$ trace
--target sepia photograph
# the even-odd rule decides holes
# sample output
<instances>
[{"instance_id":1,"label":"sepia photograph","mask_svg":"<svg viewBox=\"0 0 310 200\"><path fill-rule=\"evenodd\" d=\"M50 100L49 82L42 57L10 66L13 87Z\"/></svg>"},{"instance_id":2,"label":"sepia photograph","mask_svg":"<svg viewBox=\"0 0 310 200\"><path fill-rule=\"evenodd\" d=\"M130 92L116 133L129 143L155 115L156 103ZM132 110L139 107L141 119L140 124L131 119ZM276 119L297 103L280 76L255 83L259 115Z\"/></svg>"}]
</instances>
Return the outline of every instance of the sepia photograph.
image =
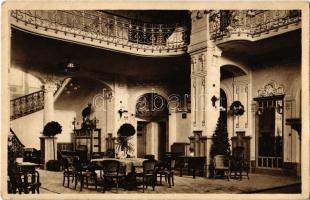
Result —
<instances>
[{"instance_id":1,"label":"sepia photograph","mask_svg":"<svg viewBox=\"0 0 310 200\"><path fill-rule=\"evenodd\" d=\"M309 5L305 3L269 5L264 3L262 8L251 5L229 8L204 4L187 3L176 9L166 4L158 8L151 5L137 9L131 6L115 6L81 7L57 4L29 7L5 5L7 17L2 19L5 36L3 56L6 60L2 70L2 87L4 96L2 102L2 168L2 197L11 199L32 197L69 198L118 198L169 198L176 197L190 199L195 197L206 198L210 195L227 195L238 194L247 196L264 194L270 199L276 194L296 199L309 196L309 144L309 136L302 135L308 128L309 110L309 62L304 55L309 54L304 29L309 30Z\"/></svg>"}]
</instances>

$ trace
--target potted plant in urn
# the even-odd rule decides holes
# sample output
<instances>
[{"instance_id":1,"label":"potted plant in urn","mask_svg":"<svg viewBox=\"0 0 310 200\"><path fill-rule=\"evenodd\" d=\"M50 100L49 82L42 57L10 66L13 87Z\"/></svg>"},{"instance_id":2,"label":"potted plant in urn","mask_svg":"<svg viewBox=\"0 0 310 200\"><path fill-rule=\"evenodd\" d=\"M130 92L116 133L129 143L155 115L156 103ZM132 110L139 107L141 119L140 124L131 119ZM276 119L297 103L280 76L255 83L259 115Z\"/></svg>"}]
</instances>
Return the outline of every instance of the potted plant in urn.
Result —
<instances>
[{"instance_id":1,"label":"potted plant in urn","mask_svg":"<svg viewBox=\"0 0 310 200\"><path fill-rule=\"evenodd\" d=\"M60 164L56 158L55 153L56 155L55 148L55 137L56 135L61 133L62 131L62 127L59 123L55 121L51 121L46 124L43 130L43 134L44 136L52 138L53 146L53 160L49 160L47 163L47 169L50 170L55 171L59 171L60 169Z\"/></svg>"},{"instance_id":2,"label":"potted plant in urn","mask_svg":"<svg viewBox=\"0 0 310 200\"><path fill-rule=\"evenodd\" d=\"M128 141L132 139L132 137L135 133L136 132L134 127L130 124L126 123L122 125L121 125L117 133L118 135L117 140L116 149L118 156L118 157L123 158L129 157L129 154L133 152L134 150L134 149L133 145Z\"/></svg>"}]
</instances>

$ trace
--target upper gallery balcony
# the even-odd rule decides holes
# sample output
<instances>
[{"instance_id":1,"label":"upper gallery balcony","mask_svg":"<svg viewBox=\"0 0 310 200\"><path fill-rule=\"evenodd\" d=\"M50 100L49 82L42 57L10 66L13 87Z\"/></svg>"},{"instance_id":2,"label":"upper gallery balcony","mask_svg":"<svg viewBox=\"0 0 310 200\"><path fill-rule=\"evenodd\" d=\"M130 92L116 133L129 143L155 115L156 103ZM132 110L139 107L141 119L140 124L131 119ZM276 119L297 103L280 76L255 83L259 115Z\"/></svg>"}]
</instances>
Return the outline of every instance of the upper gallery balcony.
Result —
<instances>
[{"instance_id":1,"label":"upper gallery balcony","mask_svg":"<svg viewBox=\"0 0 310 200\"><path fill-rule=\"evenodd\" d=\"M218 44L230 41L237 40L242 40L255 41L263 39L301 28L301 10L220 10L210 11L210 16L209 20L210 24L210 31L211 39L215 41Z\"/></svg>"},{"instance_id":2,"label":"upper gallery balcony","mask_svg":"<svg viewBox=\"0 0 310 200\"><path fill-rule=\"evenodd\" d=\"M188 43L187 28L184 24L156 24L146 23L132 19L127 18L100 11L90 10L87 11L77 10L12 10L10 22L13 27L29 32L45 36L69 41L107 49L117 51L145 56L174 56L186 53Z\"/></svg>"}]
</instances>

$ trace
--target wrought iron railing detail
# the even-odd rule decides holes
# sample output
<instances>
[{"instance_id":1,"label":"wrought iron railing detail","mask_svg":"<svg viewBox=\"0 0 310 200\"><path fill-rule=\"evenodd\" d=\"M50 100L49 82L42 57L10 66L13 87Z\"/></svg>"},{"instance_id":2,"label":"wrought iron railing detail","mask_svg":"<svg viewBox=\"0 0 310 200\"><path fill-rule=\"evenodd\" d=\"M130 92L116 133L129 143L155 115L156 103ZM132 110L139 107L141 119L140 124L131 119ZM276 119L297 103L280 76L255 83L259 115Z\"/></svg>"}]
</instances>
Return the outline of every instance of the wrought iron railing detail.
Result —
<instances>
[{"instance_id":1,"label":"wrought iron railing detail","mask_svg":"<svg viewBox=\"0 0 310 200\"><path fill-rule=\"evenodd\" d=\"M10 129L10 134L8 136L8 149L10 156L13 156L14 158L19 157L22 157L23 155L24 147L25 147L16 135L12 129ZM9 159L13 159L13 158L9 158Z\"/></svg>"},{"instance_id":2,"label":"wrought iron railing detail","mask_svg":"<svg viewBox=\"0 0 310 200\"><path fill-rule=\"evenodd\" d=\"M178 53L184 53L186 50L188 42L187 29L185 25L177 24L155 24L145 23L126 18L121 17L99 11L91 10L84 11L80 10L11 10L11 16L15 22L21 22L26 26L32 26L36 29L42 30L46 32L50 31L54 31L54 34L64 38L67 36L78 38L92 42L101 44L110 45L109 48L114 48L119 45L124 49L126 48L132 50L141 50L142 52L163 53L173 52Z\"/></svg>"},{"instance_id":3,"label":"wrought iron railing detail","mask_svg":"<svg viewBox=\"0 0 310 200\"><path fill-rule=\"evenodd\" d=\"M43 109L44 107L44 92L45 91L41 90L36 92L14 99L10 101L11 109L11 113L10 117L12 121L13 120L24 116L35 112Z\"/></svg>"},{"instance_id":4,"label":"wrought iron railing detail","mask_svg":"<svg viewBox=\"0 0 310 200\"><path fill-rule=\"evenodd\" d=\"M210 12L210 19L209 17L211 39L216 40L220 40L224 38L228 38L234 36L239 36L253 38L258 37L264 33L268 33L273 31L277 31L281 28L286 28L291 25L300 25L301 19L301 10L218 10Z\"/></svg>"},{"instance_id":5,"label":"wrought iron railing detail","mask_svg":"<svg viewBox=\"0 0 310 200\"><path fill-rule=\"evenodd\" d=\"M10 101L10 119L12 120L25 116L43 109L44 107L44 90L40 90L17 98ZM63 84L65 84L65 79L63 79L55 82L56 88L54 95L56 94Z\"/></svg>"}]
</instances>

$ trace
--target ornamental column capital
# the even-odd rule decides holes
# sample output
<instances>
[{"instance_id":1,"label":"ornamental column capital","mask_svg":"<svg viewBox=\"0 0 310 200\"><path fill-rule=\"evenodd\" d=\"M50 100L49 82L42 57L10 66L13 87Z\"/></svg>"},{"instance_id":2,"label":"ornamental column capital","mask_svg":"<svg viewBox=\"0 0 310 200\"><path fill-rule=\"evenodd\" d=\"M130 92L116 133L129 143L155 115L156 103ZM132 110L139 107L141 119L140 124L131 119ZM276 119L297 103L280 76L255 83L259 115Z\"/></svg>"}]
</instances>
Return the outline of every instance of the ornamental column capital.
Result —
<instances>
[{"instance_id":1,"label":"ornamental column capital","mask_svg":"<svg viewBox=\"0 0 310 200\"><path fill-rule=\"evenodd\" d=\"M52 74L48 74L41 76L41 78L40 79L43 84L42 89L43 90L45 91L43 92L55 92L57 90L58 86L59 86L63 83L65 79L64 79L60 77L58 77Z\"/></svg>"},{"instance_id":2,"label":"ornamental column capital","mask_svg":"<svg viewBox=\"0 0 310 200\"><path fill-rule=\"evenodd\" d=\"M56 83L48 82L49 83L45 83L42 87L43 91L46 92L50 92L54 93L57 89L57 87Z\"/></svg>"}]
</instances>

